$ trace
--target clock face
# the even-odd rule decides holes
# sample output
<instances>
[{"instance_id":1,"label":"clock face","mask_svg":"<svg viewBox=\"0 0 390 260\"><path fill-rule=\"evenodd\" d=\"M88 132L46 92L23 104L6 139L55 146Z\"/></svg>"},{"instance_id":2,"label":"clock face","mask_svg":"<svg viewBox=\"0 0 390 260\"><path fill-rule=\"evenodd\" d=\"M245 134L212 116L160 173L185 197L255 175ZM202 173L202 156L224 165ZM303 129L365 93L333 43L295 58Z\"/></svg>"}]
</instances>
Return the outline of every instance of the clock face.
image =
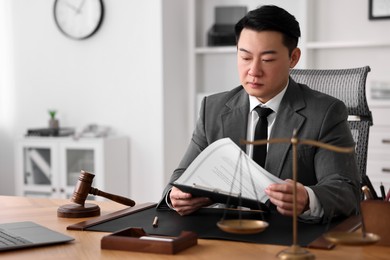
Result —
<instances>
[{"instance_id":1,"label":"clock face","mask_svg":"<svg viewBox=\"0 0 390 260\"><path fill-rule=\"evenodd\" d=\"M99 28L101 24L103 17L104 10L102 0L56 0L54 4L54 18L57 25L60 30L67 36L74 39L84 39L89 37L93 35Z\"/></svg>"}]
</instances>

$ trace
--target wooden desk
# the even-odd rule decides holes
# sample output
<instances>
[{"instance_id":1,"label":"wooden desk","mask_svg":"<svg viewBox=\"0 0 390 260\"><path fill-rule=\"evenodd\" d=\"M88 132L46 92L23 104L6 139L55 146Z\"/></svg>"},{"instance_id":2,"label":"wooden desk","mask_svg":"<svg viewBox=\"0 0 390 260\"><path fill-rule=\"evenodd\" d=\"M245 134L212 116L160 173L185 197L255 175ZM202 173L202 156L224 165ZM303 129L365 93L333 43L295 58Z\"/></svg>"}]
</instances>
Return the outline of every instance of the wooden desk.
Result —
<instances>
[{"instance_id":1,"label":"wooden desk","mask_svg":"<svg viewBox=\"0 0 390 260\"><path fill-rule=\"evenodd\" d=\"M32 198L7 196L0 196L0 222L33 221L40 224L68 235L74 237L76 241L66 244L37 248L6 252L0 252L0 259L57 259L122 259L126 258L139 259L197 259L277 259L276 254L287 247L281 246L214 240L198 239L198 245L185 250L175 255L168 255L107 250L100 249L100 239L108 233L81 231L72 231L66 230L67 226L87 219L72 219L58 218L56 214L58 206L69 203L69 200ZM384 247L371 245L360 247L337 246L332 250L309 250L319 259L388 259L390 252L390 247ZM100 205L103 215L123 208L125 207L114 202L93 202Z\"/></svg>"}]
</instances>

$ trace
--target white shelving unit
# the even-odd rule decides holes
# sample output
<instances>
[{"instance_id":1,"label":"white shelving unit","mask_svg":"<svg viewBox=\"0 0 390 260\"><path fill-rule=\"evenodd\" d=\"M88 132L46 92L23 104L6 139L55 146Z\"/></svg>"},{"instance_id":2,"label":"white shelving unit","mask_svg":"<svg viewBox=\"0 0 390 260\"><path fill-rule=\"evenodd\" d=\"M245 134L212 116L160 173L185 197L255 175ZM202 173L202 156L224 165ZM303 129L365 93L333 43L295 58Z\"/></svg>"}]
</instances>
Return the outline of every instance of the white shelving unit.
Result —
<instances>
[{"instance_id":1,"label":"white shelving unit","mask_svg":"<svg viewBox=\"0 0 390 260\"><path fill-rule=\"evenodd\" d=\"M18 195L23 196L62 198L69 198L73 192L81 170L84 170L95 174L92 186L100 190L124 196L129 196L128 147L128 139L124 137L90 138L82 138L78 140L69 137L24 137L17 142L16 153L16 190Z\"/></svg>"}]
</instances>

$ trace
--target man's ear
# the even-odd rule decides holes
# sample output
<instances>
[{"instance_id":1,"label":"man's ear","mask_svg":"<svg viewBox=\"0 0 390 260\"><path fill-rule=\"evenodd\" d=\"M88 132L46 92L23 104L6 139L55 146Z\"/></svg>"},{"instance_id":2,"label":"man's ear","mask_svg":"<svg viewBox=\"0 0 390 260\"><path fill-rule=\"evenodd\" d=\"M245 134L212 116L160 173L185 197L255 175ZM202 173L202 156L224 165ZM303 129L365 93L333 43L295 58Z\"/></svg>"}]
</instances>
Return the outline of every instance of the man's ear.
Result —
<instances>
[{"instance_id":1,"label":"man's ear","mask_svg":"<svg viewBox=\"0 0 390 260\"><path fill-rule=\"evenodd\" d=\"M290 63L290 68L294 68L299 61L301 54L301 50L299 48L295 48L292 52L291 54Z\"/></svg>"}]
</instances>

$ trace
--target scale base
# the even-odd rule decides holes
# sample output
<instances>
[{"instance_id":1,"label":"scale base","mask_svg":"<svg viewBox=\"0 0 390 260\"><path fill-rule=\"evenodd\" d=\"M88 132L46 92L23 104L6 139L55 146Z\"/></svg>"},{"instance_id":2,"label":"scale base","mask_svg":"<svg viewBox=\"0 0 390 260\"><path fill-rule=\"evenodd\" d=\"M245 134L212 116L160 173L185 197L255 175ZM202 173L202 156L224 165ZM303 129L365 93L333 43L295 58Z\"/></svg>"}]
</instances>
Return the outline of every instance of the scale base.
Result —
<instances>
[{"instance_id":1,"label":"scale base","mask_svg":"<svg viewBox=\"0 0 390 260\"><path fill-rule=\"evenodd\" d=\"M310 260L315 259L315 255L297 245L292 245L291 247L280 252L277 255L279 259L283 259L286 260L291 259Z\"/></svg>"},{"instance_id":2,"label":"scale base","mask_svg":"<svg viewBox=\"0 0 390 260\"><path fill-rule=\"evenodd\" d=\"M94 204L87 203L83 206L78 204L68 204L60 206L57 211L57 215L58 217L67 218L79 218L90 217L99 216L100 214L100 208L99 206Z\"/></svg>"}]
</instances>

